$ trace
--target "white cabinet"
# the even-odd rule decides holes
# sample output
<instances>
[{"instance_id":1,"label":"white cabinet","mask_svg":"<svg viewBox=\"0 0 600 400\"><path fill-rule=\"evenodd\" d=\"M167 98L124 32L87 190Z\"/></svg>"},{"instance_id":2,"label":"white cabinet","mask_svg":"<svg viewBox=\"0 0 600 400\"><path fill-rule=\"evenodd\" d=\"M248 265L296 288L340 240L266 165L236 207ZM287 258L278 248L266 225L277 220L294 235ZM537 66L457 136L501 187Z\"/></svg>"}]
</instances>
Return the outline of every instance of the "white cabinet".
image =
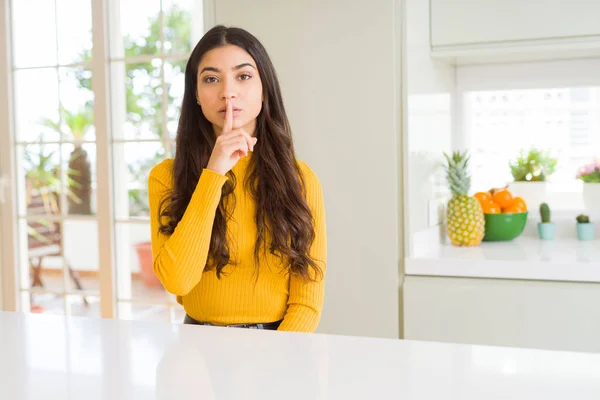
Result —
<instances>
[{"instance_id":1,"label":"white cabinet","mask_svg":"<svg viewBox=\"0 0 600 400\"><path fill-rule=\"evenodd\" d=\"M512 280L406 276L404 284L404 338L411 340L419 340L559 350L600 352L600 290L600 283L551 282Z\"/></svg>"},{"instance_id":2,"label":"white cabinet","mask_svg":"<svg viewBox=\"0 0 600 400\"><path fill-rule=\"evenodd\" d=\"M589 55L589 52L600 47L600 1L595 0L445 0L431 0L430 20L431 26L431 42L433 55L464 57L468 55L494 55L519 52L525 56L533 57L542 53L552 53L553 57L568 53L577 56L572 52L577 50L577 55ZM493 49L496 53L489 53Z\"/></svg>"}]
</instances>

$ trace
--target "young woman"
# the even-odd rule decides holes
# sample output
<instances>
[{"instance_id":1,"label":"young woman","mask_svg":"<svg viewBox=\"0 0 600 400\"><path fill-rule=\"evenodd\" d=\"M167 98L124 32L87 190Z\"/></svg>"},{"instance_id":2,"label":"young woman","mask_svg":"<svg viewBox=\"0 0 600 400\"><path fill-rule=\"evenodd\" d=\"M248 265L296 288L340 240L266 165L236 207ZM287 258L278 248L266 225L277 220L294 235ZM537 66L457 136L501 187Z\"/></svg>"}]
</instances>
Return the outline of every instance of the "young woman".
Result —
<instances>
[{"instance_id":1,"label":"young woman","mask_svg":"<svg viewBox=\"0 0 600 400\"><path fill-rule=\"evenodd\" d=\"M241 29L216 26L206 33L193 50L185 70L185 90L177 134L175 158L164 160L153 168L148 177L154 271L167 291L176 295L186 312L185 323L312 332L318 327L323 303L326 260L326 225L321 186L315 173L304 163L296 159L291 132L275 70L265 49L253 35Z\"/></svg>"}]
</instances>

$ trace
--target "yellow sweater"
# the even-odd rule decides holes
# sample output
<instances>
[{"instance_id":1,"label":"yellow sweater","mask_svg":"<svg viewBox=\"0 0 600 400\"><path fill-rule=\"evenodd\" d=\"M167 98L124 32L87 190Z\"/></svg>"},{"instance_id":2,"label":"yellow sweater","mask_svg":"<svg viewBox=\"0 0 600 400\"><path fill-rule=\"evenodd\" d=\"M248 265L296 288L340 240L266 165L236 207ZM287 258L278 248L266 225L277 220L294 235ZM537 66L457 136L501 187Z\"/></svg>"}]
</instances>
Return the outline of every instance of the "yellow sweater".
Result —
<instances>
[{"instance_id":1,"label":"yellow sweater","mask_svg":"<svg viewBox=\"0 0 600 400\"><path fill-rule=\"evenodd\" d=\"M222 187L227 181L227 177L206 169L202 173L188 206L173 234L169 236L159 233L158 209L160 201L173 187L173 159L166 159L151 170L148 183L154 271L168 292L175 294L187 313L194 319L220 325L247 323L267 323L284 319L278 330L313 332L319 323L324 297L324 278L315 283L286 273L281 261L276 257L269 254L260 259L260 271L257 281L254 248L257 231L254 219L255 204L252 198L244 189L244 178L251 154L239 161L233 169L237 182L234 192L236 200L232 218L227 224L231 260L240 262L235 266L230 264L224 267L225 274L217 279L215 269L204 271L207 258L215 213L220 200ZM326 231L324 207L320 183L316 175L306 164L299 162L305 181L307 202L313 214L316 239L310 251L311 256L325 273L326 259Z\"/></svg>"}]
</instances>

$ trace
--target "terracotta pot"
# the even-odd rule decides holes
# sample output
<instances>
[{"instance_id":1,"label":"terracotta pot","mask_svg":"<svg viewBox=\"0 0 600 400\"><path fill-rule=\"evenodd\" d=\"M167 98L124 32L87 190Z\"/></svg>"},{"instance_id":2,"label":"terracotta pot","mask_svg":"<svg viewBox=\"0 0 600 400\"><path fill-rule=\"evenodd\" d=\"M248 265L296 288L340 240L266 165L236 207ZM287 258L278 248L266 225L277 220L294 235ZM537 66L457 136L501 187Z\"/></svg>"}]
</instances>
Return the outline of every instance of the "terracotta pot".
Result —
<instances>
[{"instance_id":1,"label":"terracotta pot","mask_svg":"<svg viewBox=\"0 0 600 400\"><path fill-rule=\"evenodd\" d=\"M150 242L144 242L136 245L136 251L137 251L140 268L140 271L144 284L149 287L156 287L161 286L161 283L154 273L153 268L152 250Z\"/></svg>"}]
</instances>

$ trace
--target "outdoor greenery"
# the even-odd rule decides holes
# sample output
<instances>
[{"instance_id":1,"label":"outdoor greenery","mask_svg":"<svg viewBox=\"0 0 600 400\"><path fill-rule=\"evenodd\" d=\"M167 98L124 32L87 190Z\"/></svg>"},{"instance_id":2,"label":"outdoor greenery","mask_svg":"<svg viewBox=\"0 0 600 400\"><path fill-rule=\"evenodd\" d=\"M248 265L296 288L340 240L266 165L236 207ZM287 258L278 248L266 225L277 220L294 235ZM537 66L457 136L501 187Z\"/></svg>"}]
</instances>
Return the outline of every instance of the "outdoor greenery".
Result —
<instances>
[{"instance_id":1,"label":"outdoor greenery","mask_svg":"<svg viewBox=\"0 0 600 400\"><path fill-rule=\"evenodd\" d=\"M80 110L60 109L60 121L45 119L40 121L40 125L60 133L66 139L73 139L75 146L70 156L68 170L68 185L69 213L74 214L91 214L92 173L89 158L81 143L93 125L93 102L88 100ZM162 61L158 58L143 62L125 63L126 123L139 132L149 129L156 135L156 139L162 139L167 133L163 131L163 68ZM185 55L191 51L190 39L192 27L190 13L177 7L173 7L163 13L164 23L163 33L164 43L160 40L160 14L149 19L147 32L141 37L124 36L124 57L133 57L145 55L158 55L165 53ZM129 190L130 215L147 215L148 211L146 188L145 184L149 170L165 156L163 147L151 154L135 154L135 162L127 164L131 186ZM25 155L27 161L26 172L29 184L34 188L51 188L59 194L60 188L60 180L58 176L58 164L50 162L52 154L33 154L29 148ZM85 67L75 69L75 76L80 90L92 90L93 77L90 69ZM165 71L169 70L169 76L182 77L187 59L165 61ZM165 107L170 108L169 119L177 120L180 105L167 89ZM91 50L86 50L81 55L82 62L91 61Z\"/></svg>"}]
</instances>

